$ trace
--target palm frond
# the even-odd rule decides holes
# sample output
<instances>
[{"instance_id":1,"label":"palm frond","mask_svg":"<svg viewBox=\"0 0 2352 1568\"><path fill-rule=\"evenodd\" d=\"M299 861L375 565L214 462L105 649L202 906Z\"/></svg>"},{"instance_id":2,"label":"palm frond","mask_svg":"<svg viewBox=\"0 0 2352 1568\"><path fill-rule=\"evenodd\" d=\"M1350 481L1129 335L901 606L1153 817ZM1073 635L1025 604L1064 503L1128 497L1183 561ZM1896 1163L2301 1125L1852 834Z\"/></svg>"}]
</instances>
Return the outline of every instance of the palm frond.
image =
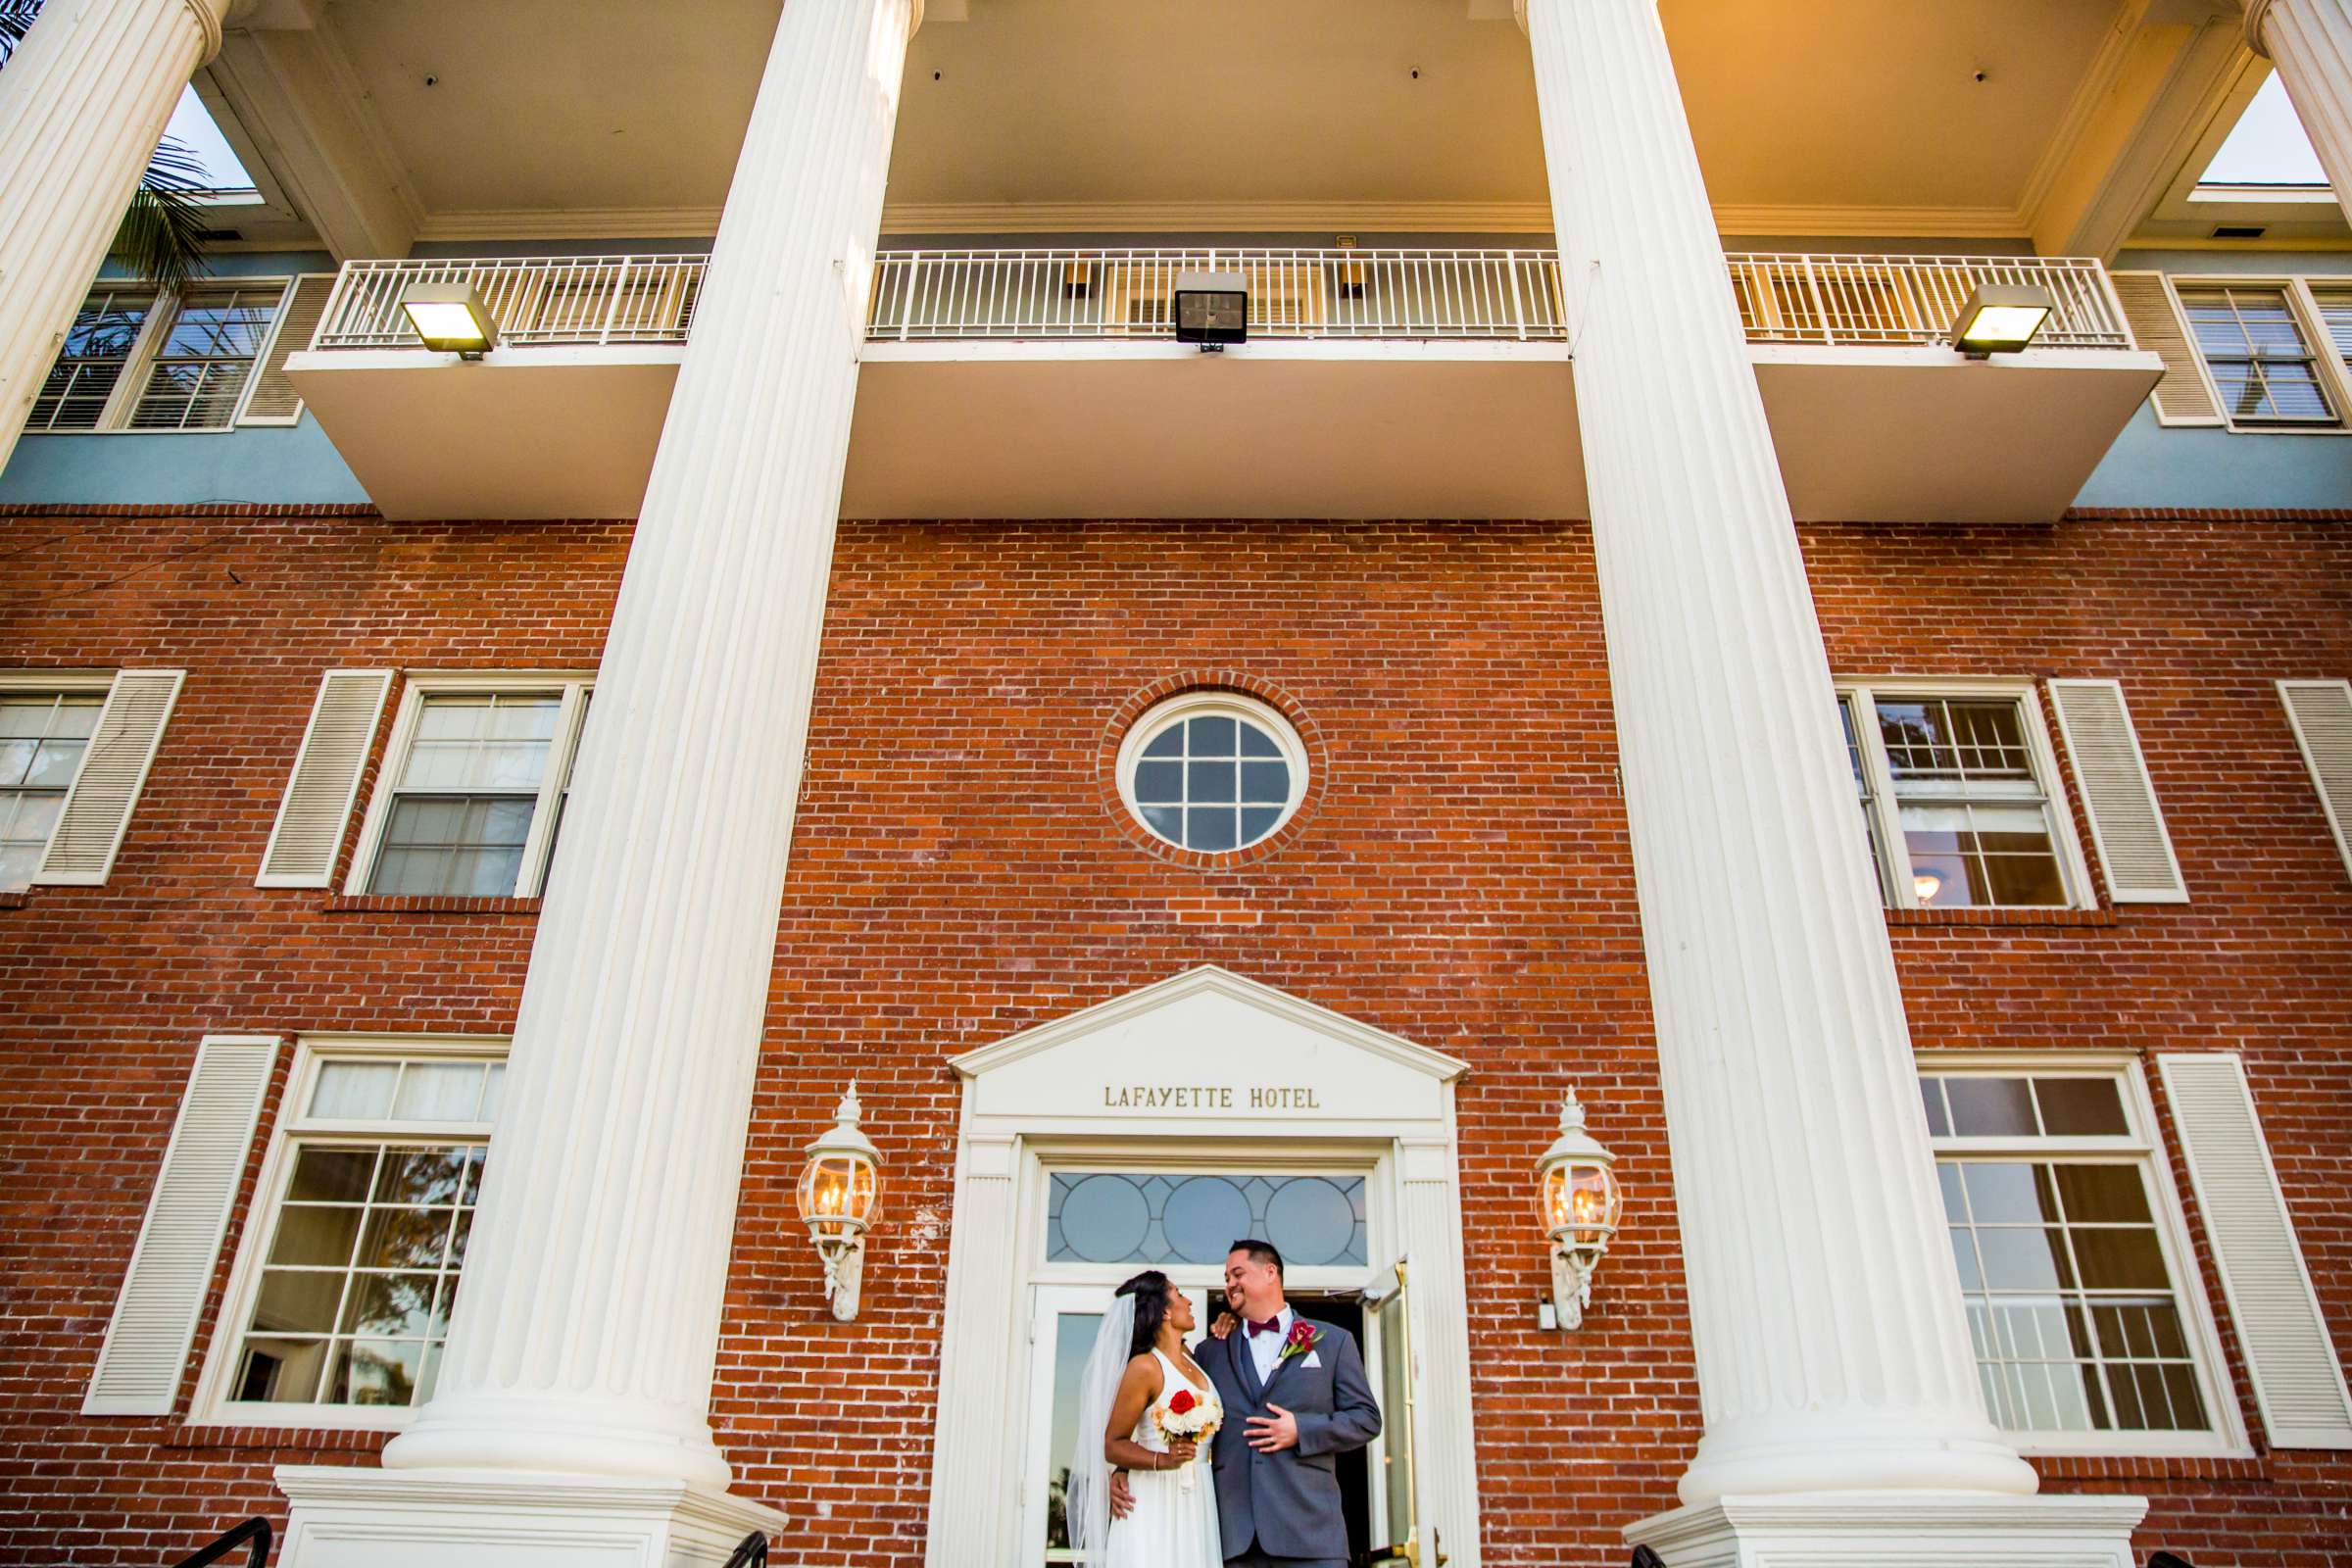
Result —
<instances>
[{"instance_id":1,"label":"palm frond","mask_svg":"<svg viewBox=\"0 0 2352 1568\"><path fill-rule=\"evenodd\" d=\"M170 137L165 137L145 172L109 253L142 280L176 289L210 269L204 252L211 219L202 199L210 190L204 167L193 151Z\"/></svg>"}]
</instances>

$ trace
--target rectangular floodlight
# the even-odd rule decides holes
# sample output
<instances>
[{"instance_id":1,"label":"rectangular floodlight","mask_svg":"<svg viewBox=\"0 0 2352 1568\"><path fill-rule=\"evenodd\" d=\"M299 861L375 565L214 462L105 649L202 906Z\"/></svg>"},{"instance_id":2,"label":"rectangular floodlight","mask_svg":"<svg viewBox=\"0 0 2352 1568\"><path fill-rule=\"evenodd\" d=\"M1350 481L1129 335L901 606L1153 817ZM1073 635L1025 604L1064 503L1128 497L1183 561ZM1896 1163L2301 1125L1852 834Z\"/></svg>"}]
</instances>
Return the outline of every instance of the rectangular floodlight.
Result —
<instances>
[{"instance_id":1,"label":"rectangular floodlight","mask_svg":"<svg viewBox=\"0 0 2352 1568\"><path fill-rule=\"evenodd\" d=\"M1177 341L1204 344L1238 344L1246 341L1248 321L1247 279L1239 272L1179 272L1173 283L1173 315Z\"/></svg>"},{"instance_id":2,"label":"rectangular floodlight","mask_svg":"<svg viewBox=\"0 0 2352 1568\"><path fill-rule=\"evenodd\" d=\"M2055 297L2048 289L2036 286L1986 284L1976 287L1950 329L1952 345L1969 358L1983 359L1996 353L2014 353L2026 348L2055 310Z\"/></svg>"},{"instance_id":3,"label":"rectangular floodlight","mask_svg":"<svg viewBox=\"0 0 2352 1568\"><path fill-rule=\"evenodd\" d=\"M427 349L442 352L456 352L466 358L478 358L498 343L497 330L490 313L473 288L465 282L418 282L405 287L399 301L414 332Z\"/></svg>"}]
</instances>

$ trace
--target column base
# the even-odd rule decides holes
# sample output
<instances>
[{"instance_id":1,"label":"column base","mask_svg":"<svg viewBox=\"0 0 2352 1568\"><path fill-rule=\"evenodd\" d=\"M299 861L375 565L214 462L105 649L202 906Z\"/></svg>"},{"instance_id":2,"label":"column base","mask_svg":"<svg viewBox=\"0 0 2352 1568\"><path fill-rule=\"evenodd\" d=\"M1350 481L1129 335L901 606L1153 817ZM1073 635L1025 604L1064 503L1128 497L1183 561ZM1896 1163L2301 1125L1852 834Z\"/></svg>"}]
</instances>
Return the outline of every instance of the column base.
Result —
<instances>
[{"instance_id":1,"label":"column base","mask_svg":"<svg viewBox=\"0 0 2352 1568\"><path fill-rule=\"evenodd\" d=\"M748 1533L774 1535L786 1527L785 1515L763 1504L669 1480L638 1480L555 1473L412 1470L393 1471L354 1466L287 1466L276 1469L275 1481L292 1505L279 1568L719 1568Z\"/></svg>"},{"instance_id":2,"label":"column base","mask_svg":"<svg viewBox=\"0 0 2352 1568\"><path fill-rule=\"evenodd\" d=\"M1939 1492L1884 1493L1874 1492L1730 1496L1653 1516L1624 1530L1628 1544L1651 1546L1670 1568L1761 1568L1801 1563L1870 1564L1870 1568L1946 1568L1965 1562L2033 1568L2135 1568L2130 1534L2147 1510L2146 1499L2132 1496L2056 1494L2025 1497Z\"/></svg>"}]
</instances>

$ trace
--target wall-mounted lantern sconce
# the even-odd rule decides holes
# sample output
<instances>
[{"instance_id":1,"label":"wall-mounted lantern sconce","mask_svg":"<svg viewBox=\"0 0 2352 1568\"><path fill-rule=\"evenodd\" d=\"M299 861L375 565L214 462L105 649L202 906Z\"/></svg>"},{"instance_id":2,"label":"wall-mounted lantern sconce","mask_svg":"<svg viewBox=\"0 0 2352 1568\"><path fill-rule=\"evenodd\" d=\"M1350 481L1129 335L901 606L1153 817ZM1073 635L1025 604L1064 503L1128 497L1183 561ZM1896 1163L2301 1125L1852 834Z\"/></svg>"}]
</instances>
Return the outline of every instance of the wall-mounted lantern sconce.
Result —
<instances>
[{"instance_id":1,"label":"wall-mounted lantern sconce","mask_svg":"<svg viewBox=\"0 0 2352 1568\"><path fill-rule=\"evenodd\" d=\"M1241 272L1188 272L1176 274L1172 287L1175 339L1216 348L1247 341L1248 310L1247 278Z\"/></svg>"},{"instance_id":2,"label":"wall-mounted lantern sconce","mask_svg":"<svg viewBox=\"0 0 2352 1568\"><path fill-rule=\"evenodd\" d=\"M879 1154L873 1144L857 1128L860 1109L854 1083L839 1104L836 1125L810 1145L797 1194L799 1213L809 1228L825 1269L825 1291L837 1321L855 1320L858 1306L864 1238L878 1200Z\"/></svg>"},{"instance_id":3,"label":"wall-mounted lantern sconce","mask_svg":"<svg viewBox=\"0 0 2352 1568\"><path fill-rule=\"evenodd\" d=\"M1552 1260L1552 1292L1543 1327L1577 1328L1590 1301L1592 1279L1617 1228L1622 1206L1622 1192L1613 1173L1614 1154L1585 1132L1586 1114L1572 1088L1563 1097L1559 1135L1537 1163L1540 1211Z\"/></svg>"},{"instance_id":4,"label":"wall-mounted lantern sconce","mask_svg":"<svg viewBox=\"0 0 2352 1568\"><path fill-rule=\"evenodd\" d=\"M1950 336L1954 347L1971 359L1985 359L1994 354L2019 352L2026 348L2055 310L2056 300L2050 290L2038 286L1983 284L1976 288L1953 323Z\"/></svg>"},{"instance_id":5,"label":"wall-mounted lantern sconce","mask_svg":"<svg viewBox=\"0 0 2352 1568\"><path fill-rule=\"evenodd\" d=\"M400 305L413 330L427 350L456 353L467 361L478 360L499 342L495 322L488 309L474 289L465 282L420 282L408 285L401 294Z\"/></svg>"}]
</instances>

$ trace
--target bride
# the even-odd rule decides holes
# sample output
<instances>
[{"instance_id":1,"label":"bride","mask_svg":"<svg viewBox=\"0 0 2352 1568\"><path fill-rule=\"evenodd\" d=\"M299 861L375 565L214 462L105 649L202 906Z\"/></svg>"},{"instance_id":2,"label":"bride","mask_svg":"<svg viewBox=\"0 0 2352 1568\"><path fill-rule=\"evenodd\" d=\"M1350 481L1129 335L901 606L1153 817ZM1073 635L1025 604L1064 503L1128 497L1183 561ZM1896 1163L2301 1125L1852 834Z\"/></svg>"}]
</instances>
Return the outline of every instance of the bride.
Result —
<instances>
[{"instance_id":1,"label":"bride","mask_svg":"<svg viewBox=\"0 0 2352 1568\"><path fill-rule=\"evenodd\" d=\"M1080 1383L1078 1440L1068 1495L1069 1536L1079 1561L1093 1568L1221 1568L1223 1556L1209 1454L1213 1432L1199 1443L1165 1434L1163 1424L1211 1426L1223 1413L1210 1380L1185 1348L1185 1336L1196 1327L1195 1305L1163 1273L1152 1269L1122 1283L1103 1318ZM1113 1468L1128 1471L1133 1506L1123 1519L1111 1520L1108 1479Z\"/></svg>"}]
</instances>

